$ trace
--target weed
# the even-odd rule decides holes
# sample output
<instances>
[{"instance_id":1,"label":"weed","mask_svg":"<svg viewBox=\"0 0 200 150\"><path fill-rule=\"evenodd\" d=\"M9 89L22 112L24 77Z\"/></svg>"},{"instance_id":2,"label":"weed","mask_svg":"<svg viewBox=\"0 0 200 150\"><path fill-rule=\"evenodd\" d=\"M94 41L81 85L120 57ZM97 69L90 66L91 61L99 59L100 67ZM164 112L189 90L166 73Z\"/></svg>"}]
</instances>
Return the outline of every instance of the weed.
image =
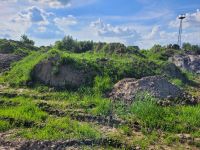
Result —
<instances>
[{"instance_id":1,"label":"weed","mask_svg":"<svg viewBox=\"0 0 200 150\"><path fill-rule=\"evenodd\" d=\"M12 127L9 123L9 122L1 120L0 121L0 132L3 132L8 130Z\"/></svg>"}]
</instances>

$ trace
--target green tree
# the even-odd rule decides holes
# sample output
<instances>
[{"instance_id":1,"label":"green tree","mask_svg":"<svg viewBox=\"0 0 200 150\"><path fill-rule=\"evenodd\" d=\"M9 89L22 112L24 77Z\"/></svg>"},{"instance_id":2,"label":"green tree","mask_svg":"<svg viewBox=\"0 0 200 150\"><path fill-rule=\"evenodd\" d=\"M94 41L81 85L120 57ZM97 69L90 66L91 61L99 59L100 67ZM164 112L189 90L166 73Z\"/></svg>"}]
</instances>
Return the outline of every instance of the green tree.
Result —
<instances>
[{"instance_id":1,"label":"green tree","mask_svg":"<svg viewBox=\"0 0 200 150\"><path fill-rule=\"evenodd\" d=\"M34 46L35 42L34 44L34 41L29 39L27 35L25 35L25 34L21 36L21 40L20 40L23 44L28 45Z\"/></svg>"},{"instance_id":2,"label":"green tree","mask_svg":"<svg viewBox=\"0 0 200 150\"><path fill-rule=\"evenodd\" d=\"M189 51L187 50L192 50L192 45L189 43L183 43L182 49L183 47L183 49Z\"/></svg>"},{"instance_id":3,"label":"green tree","mask_svg":"<svg viewBox=\"0 0 200 150\"><path fill-rule=\"evenodd\" d=\"M62 46L64 50L70 51L74 52L76 48L76 41L71 37L73 36L65 36L62 41Z\"/></svg>"},{"instance_id":4,"label":"green tree","mask_svg":"<svg viewBox=\"0 0 200 150\"><path fill-rule=\"evenodd\" d=\"M151 51L155 52L159 52L164 50L164 49L161 45L157 44L155 44L151 49Z\"/></svg>"},{"instance_id":5,"label":"green tree","mask_svg":"<svg viewBox=\"0 0 200 150\"><path fill-rule=\"evenodd\" d=\"M169 44L168 46L167 44L167 49L171 49L178 50L180 49L180 46L177 44Z\"/></svg>"}]
</instances>

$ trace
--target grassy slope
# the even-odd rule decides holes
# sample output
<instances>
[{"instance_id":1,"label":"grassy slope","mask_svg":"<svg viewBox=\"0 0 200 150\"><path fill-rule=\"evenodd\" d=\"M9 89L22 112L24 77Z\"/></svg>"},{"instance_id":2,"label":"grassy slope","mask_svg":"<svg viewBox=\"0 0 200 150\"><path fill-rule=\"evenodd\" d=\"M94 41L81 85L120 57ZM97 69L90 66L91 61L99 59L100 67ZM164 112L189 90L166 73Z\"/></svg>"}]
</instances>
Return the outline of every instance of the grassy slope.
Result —
<instances>
[{"instance_id":1,"label":"grassy slope","mask_svg":"<svg viewBox=\"0 0 200 150\"><path fill-rule=\"evenodd\" d=\"M45 59L50 57L59 56L60 60L59 64L64 63L70 63L79 69L91 69L97 72L97 79L92 83L98 82L98 79L103 80L109 80L110 85L105 85L106 87L110 86L117 81L126 77L140 78L145 76L158 75L165 75L171 79L173 78L169 74L165 74L165 67L167 64L166 62L159 60L149 60L148 58L144 58L133 54L125 54L121 56L114 54L110 54L90 52L83 53L79 54L63 52L55 49L53 49L47 52L33 52L22 60L14 64L13 65L11 70L7 72L2 76L0 78L0 83L10 83L10 85L26 85L31 79L31 72L36 64ZM108 61L104 62L100 62L102 58L108 58Z\"/></svg>"},{"instance_id":2,"label":"grassy slope","mask_svg":"<svg viewBox=\"0 0 200 150\"><path fill-rule=\"evenodd\" d=\"M12 69L7 73L4 74L0 79L1 82L7 82L11 84L18 85L25 85L26 83L27 82L31 80L30 75L32 70L34 66L46 57L47 57L47 55L46 53L42 54L41 52L32 52L32 54L31 54L20 61L12 65Z\"/></svg>"},{"instance_id":3,"label":"grassy slope","mask_svg":"<svg viewBox=\"0 0 200 150\"><path fill-rule=\"evenodd\" d=\"M44 86L36 86L35 89L30 89L26 88L22 90L15 88L10 88L0 89L2 94L7 93L5 96L1 96L0 109L0 131L4 132L10 129L17 129L15 137L19 136L24 138L31 139L47 140L70 139L74 138L79 139L83 139L87 138L92 139L98 139L105 136L118 141L132 145L138 145L144 148L152 145L152 141L158 145L169 144L180 146L179 140L177 136L178 133L188 133L192 135L192 137L200 137L199 127L200 110L200 106L186 106L162 107L158 106L153 102L151 97L146 97L144 102L138 102L126 108L123 104L117 104L113 105L108 99L102 98L101 93L110 88L115 81L127 76L139 78L145 75L150 75L159 74L161 70L159 63L133 55L126 55L122 56L114 55L106 55L103 53L89 53L89 52L81 54L65 53L56 50L52 50L47 53L34 52L19 62L13 65L12 69L8 72L0 77L0 82L20 86L31 80L30 74L34 66L43 59L54 56L58 54L61 56L61 62L67 63L72 62L74 65L87 64L82 67L92 67L98 71L99 71L99 76L95 77L94 86L90 88L82 88L75 92L64 91L62 92L49 92L49 88ZM46 103L51 106L51 109L55 109L70 114L68 112L88 114L95 116L100 116L107 117L112 113L116 115L123 120L128 121L128 124L116 127L115 132L109 131L102 131L100 124L94 124L90 122L82 122L79 120L75 120L68 116L52 116L38 106L42 103ZM139 122L142 129L141 130L142 137L138 137L131 125L135 122ZM98 59L107 57L111 60L106 64L100 64L96 63ZM9 98L9 94L12 94L15 93L22 95L13 98ZM199 146L199 143L194 143L195 145ZM34 124L26 124L31 122Z\"/></svg>"}]
</instances>

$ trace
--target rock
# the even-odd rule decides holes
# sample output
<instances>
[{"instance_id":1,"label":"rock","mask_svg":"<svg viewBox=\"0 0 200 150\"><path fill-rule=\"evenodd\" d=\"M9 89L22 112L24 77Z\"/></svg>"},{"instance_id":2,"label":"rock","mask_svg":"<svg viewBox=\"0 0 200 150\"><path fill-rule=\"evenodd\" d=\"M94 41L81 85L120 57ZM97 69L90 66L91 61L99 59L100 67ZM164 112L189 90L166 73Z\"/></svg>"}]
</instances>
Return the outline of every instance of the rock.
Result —
<instances>
[{"instance_id":1,"label":"rock","mask_svg":"<svg viewBox=\"0 0 200 150\"><path fill-rule=\"evenodd\" d=\"M2 72L8 70L11 64L12 63L16 61L19 61L22 57L18 55L12 54L0 54L0 72Z\"/></svg>"},{"instance_id":2,"label":"rock","mask_svg":"<svg viewBox=\"0 0 200 150\"><path fill-rule=\"evenodd\" d=\"M164 67L163 65L162 71L162 75L163 73L166 77L179 79L183 81L185 84L185 82L189 82L186 76L184 75L186 74L183 74L179 67L178 68L175 64L171 63L167 63Z\"/></svg>"},{"instance_id":3,"label":"rock","mask_svg":"<svg viewBox=\"0 0 200 150\"><path fill-rule=\"evenodd\" d=\"M38 64L37 64L32 73L32 77L34 81L38 81L46 85L48 85L52 87L64 89L63 88L71 89L75 89L83 85L89 84L92 80L95 75L95 72L86 68L78 68L71 63L59 64L57 63L59 62L58 58L50 58L46 60L44 60Z\"/></svg>"},{"instance_id":4,"label":"rock","mask_svg":"<svg viewBox=\"0 0 200 150\"><path fill-rule=\"evenodd\" d=\"M172 57L169 58L169 61L175 64L176 66L181 68L182 69L195 73L200 74L200 55L189 55L183 54L185 55L176 55Z\"/></svg>"},{"instance_id":5,"label":"rock","mask_svg":"<svg viewBox=\"0 0 200 150\"><path fill-rule=\"evenodd\" d=\"M179 137L180 143L187 143L192 145L193 142L194 144L194 138L189 134L178 134L177 136Z\"/></svg>"},{"instance_id":6,"label":"rock","mask_svg":"<svg viewBox=\"0 0 200 150\"><path fill-rule=\"evenodd\" d=\"M176 99L182 96L184 92L181 89L167 81L166 79L160 76L151 76L149 77L145 77L138 80L132 78L124 79L115 84L113 89L111 93L109 94L110 98L114 99L115 100L122 100L125 102L133 102L137 94L143 92L147 92L149 93L156 98L161 99L169 99Z\"/></svg>"}]
</instances>

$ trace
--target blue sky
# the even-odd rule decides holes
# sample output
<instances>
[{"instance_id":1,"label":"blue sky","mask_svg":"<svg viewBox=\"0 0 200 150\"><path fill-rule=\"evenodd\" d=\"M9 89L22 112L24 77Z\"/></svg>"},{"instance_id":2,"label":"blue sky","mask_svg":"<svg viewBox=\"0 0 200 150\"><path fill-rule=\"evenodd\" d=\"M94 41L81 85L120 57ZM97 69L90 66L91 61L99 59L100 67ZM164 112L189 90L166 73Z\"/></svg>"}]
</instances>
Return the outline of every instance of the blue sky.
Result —
<instances>
[{"instance_id":1,"label":"blue sky","mask_svg":"<svg viewBox=\"0 0 200 150\"><path fill-rule=\"evenodd\" d=\"M177 16L182 13L186 14L186 18L183 24L183 42L190 42L194 44L200 44L200 0L1 0L0 7L0 38L14 39L19 40L22 34L26 34L31 38L35 40L37 45L47 45L52 44L56 41L61 39L66 35L70 35L79 40L87 40L111 42L121 42L127 45L137 45L143 48L149 48L155 44L159 44L163 45L171 43L177 43L177 35L179 23Z\"/></svg>"}]
</instances>

